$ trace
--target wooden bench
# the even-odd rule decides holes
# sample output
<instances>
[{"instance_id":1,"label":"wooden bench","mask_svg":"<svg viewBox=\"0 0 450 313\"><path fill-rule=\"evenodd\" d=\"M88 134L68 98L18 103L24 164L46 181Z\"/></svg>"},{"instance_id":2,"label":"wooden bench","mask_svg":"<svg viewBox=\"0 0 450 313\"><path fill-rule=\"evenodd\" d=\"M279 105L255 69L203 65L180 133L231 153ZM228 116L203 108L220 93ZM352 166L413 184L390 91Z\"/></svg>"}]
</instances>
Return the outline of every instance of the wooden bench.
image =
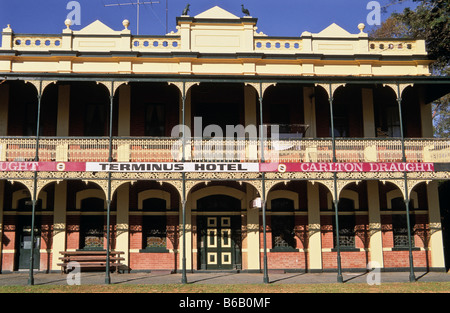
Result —
<instances>
[{"instance_id":1,"label":"wooden bench","mask_svg":"<svg viewBox=\"0 0 450 313\"><path fill-rule=\"evenodd\" d=\"M67 268L70 262L77 262L81 269L106 269L107 259L106 261L107 255L106 251L61 251L60 253L63 257L58 258L63 262L56 265L61 266L61 273L67 273ZM117 273L126 271L130 272L130 268L120 262L126 259L119 255L124 254L124 252L117 251L110 251L109 264L111 270Z\"/></svg>"}]
</instances>

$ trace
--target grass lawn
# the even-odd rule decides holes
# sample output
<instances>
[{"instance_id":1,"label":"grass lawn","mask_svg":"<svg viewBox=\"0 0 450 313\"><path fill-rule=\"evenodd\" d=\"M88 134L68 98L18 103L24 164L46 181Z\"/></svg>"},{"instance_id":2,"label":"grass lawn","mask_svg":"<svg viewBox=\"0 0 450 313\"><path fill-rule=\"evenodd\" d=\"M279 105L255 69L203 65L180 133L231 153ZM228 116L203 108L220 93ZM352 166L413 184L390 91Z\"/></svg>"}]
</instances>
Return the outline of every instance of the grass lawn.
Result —
<instances>
[{"instance_id":1,"label":"grass lawn","mask_svg":"<svg viewBox=\"0 0 450 313\"><path fill-rule=\"evenodd\" d=\"M71 286L65 285L59 286L55 285L31 286L0 286L0 293L242 293L263 293L267 294L272 293L377 293L450 293L450 282L417 282L415 283L385 283L378 286L371 286L367 284L348 283L346 284L272 284L266 285L262 284L216 285L187 284L185 285L178 284L156 285L128 285L124 284L112 285L91 285Z\"/></svg>"}]
</instances>

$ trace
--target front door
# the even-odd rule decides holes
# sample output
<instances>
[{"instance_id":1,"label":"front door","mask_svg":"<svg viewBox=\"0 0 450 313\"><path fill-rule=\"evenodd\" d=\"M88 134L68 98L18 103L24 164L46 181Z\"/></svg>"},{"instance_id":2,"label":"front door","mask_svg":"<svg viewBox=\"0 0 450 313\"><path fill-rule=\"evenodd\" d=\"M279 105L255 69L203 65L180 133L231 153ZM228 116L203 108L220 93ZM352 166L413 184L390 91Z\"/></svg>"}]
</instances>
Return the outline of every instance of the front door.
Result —
<instances>
[{"instance_id":1,"label":"front door","mask_svg":"<svg viewBox=\"0 0 450 313\"><path fill-rule=\"evenodd\" d=\"M22 217L19 219L18 232L18 244L17 269L30 269L31 253L32 244L31 237L31 217ZM33 255L34 253L33 268L35 269L39 269L40 261L40 236L38 224L38 218L35 222L34 246Z\"/></svg>"},{"instance_id":2,"label":"front door","mask_svg":"<svg viewBox=\"0 0 450 313\"><path fill-rule=\"evenodd\" d=\"M200 238L200 256L201 268L209 270L227 270L234 269L240 266L240 256L236 249L239 249L233 230L231 217L226 217L217 216L213 217L206 217L201 221L199 226L203 228Z\"/></svg>"}]
</instances>

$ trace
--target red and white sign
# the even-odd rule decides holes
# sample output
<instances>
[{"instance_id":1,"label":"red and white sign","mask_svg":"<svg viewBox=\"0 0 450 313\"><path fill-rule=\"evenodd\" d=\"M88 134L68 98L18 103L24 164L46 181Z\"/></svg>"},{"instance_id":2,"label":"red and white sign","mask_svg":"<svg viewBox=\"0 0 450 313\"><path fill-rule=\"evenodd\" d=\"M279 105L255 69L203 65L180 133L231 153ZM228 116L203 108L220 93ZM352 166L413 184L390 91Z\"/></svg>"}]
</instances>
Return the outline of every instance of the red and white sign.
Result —
<instances>
[{"instance_id":1,"label":"red and white sign","mask_svg":"<svg viewBox=\"0 0 450 313\"><path fill-rule=\"evenodd\" d=\"M153 163L131 162L21 162L0 162L0 172L22 172L27 171L60 172L138 172L226 172L230 173L237 172L435 172L434 163L223 163L215 162L203 163L189 162L171 163L167 162Z\"/></svg>"},{"instance_id":2,"label":"red and white sign","mask_svg":"<svg viewBox=\"0 0 450 313\"><path fill-rule=\"evenodd\" d=\"M434 172L434 163L260 163L260 172Z\"/></svg>"},{"instance_id":3,"label":"red and white sign","mask_svg":"<svg viewBox=\"0 0 450 313\"><path fill-rule=\"evenodd\" d=\"M73 171L82 172L86 171L86 162L0 162L0 172L15 171L33 171L56 172L60 171L63 172L69 172Z\"/></svg>"},{"instance_id":4,"label":"red and white sign","mask_svg":"<svg viewBox=\"0 0 450 313\"><path fill-rule=\"evenodd\" d=\"M130 162L115 162L111 163L107 162L88 162L86 165L86 171L101 172L177 172L259 172L260 168L259 163L222 163L216 162L204 163L188 162L172 163L168 162L152 163Z\"/></svg>"}]
</instances>

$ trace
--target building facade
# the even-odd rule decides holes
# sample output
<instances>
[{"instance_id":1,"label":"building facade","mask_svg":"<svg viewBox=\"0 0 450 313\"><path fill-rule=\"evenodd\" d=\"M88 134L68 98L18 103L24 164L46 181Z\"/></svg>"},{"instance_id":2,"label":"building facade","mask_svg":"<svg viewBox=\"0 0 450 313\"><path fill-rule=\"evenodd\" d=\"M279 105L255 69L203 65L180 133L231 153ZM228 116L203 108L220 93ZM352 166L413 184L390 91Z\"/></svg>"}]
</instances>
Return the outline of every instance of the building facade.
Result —
<instances>
[{"instance_id":1,"label":"building facade","mask_svg":"<svg viewBox=\"0 0 450 313\"><path fill-rule=\"evenodd\" d=\"M125 20L124 29L116 32L98 20L79 31L71 31L69 22L60 35L16 34L10 26L3 29L0 53L0 175L1 272L9 272L34 267L42 271L59 271L60 252L99 249L124 251L125 262L133 271L144 270L194 271L229 270L256 272L272 270L318 272L380 268L384 270L445 270L444 253L437 183L449 178L450 141L433 138L431 102L450 92L449 79L429 76L429 61L423 40L369 38L361 23L355 35L334 24L316 34L304 32L298 37L272 37L258 31L256 17L238 17L216 6L198 15L177 17L177 30L164 36L132 35Z\"/></svg>"}]
</instances>

